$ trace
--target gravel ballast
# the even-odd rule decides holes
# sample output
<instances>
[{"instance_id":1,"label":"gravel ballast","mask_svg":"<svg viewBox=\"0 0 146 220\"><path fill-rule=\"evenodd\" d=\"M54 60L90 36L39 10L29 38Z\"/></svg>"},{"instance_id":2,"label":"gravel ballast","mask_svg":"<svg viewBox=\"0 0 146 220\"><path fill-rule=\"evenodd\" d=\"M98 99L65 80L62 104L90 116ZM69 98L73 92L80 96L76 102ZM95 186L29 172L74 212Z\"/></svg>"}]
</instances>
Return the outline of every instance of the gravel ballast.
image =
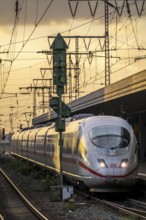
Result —
<instances>
[{"instance_id":1,"label":"gravel ballast","mask_svg":"<svg viewBox=\"0 0 146 220\"><path fill-rule=\"evenodd\" d=\"M16 184L20 189L21 191L25 193L27 197L31 200L34 206L41 212L50 220L106 220L126 220L130 219L123 216L117 212L110 209L103 205L94 203L90 200L84 198L80 196L76 196L69 201L52 201L52 198L50 192L50 188L45 188L44 179L37 176L37 179L34 175L30 174L29 175L25 173L25 175L20 172L12 166L12 160L7 158L9 156L1 156L0 161L0 168L4 170L8 175Z\"/></svg>"}]
</instances>

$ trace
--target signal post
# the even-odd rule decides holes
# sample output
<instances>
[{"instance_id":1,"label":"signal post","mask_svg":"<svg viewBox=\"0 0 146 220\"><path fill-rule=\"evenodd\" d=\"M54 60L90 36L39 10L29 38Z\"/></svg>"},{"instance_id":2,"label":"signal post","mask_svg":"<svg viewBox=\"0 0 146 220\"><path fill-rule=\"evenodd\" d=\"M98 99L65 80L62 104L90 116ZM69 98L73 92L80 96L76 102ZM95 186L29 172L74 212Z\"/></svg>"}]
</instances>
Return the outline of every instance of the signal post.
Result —
<instances>
[{"instance_id":1,"label":"signal post","mask_svg":"<svg viewBox=\"0 0 146 220\"><path fill-rule=\"evenodd\" d=\"M61 200L62 198L63 179L62 168L62 157L63 139L62 134L65 130L65 117L69 117L71 112L70 108L62 101L62 94L64 94L64 86L65 86L67 82L66 78L66 50L68 47L62 36L59 34L58 34L52 44L50 48L53 50L53 82L55 86L56 84L56 92L58 96L56 97L52 97L52 99L50 101L50 106L57 114L57 118L55 122L55 129L58 133L59 131L59 136L60 156L60 177L61 195Z\"/></svg>"}]
</instances>

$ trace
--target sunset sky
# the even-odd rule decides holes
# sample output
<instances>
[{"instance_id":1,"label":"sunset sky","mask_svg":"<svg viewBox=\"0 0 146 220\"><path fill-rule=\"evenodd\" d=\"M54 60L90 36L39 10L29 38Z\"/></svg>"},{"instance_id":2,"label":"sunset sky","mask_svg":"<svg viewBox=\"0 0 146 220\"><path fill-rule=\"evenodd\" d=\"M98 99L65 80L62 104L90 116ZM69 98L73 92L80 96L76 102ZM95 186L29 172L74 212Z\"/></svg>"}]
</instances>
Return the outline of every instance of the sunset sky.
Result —
<instances>
[{"instance_id":1,"label":"sunset sky","mask_svg":"<svg viewBox=\"0 0 146 220\"><path fill-rule=\"evenodd\" d=\"M0 12L1 16L0 23L0 31L1 35L0 39L1 67L0 73L1 75L1 87L0 92L1 96L0 105L0 127L4 127L9 131L18 127L20 123L25 127L27 124L25 116L25 112L32 112L33 105L32 98L32 94L26 95L20 94L20 87L30 87L33 83L33 79L41 78L40 68L44 68L53 67L51 62L49 67L46 55L38 52L49 50L48 36L56 36L59 32L63 36L104 36L104 1L100 0L98 2L97 9L94 17L90 14L94 12L97 1L92 1L89 6L88 1L79 1L76 13L74 17L72 15L78 1L71 1L71 10L67 0L19 0L19 6L16 14L16 0L6 0L0 2ZM127 6L124 0L118 1L108 0L114 6L118 6L119 12L121 12L120 18L114 7L109 6L109 20L110 24L109 29L110 48L111 82L112 83L136 73L146 68L145 52L146 44L145 29L146 31L146 4L143 5L142 15L138 16L142 8L143 0L137 1L138 9L134 4L135 0L129 0ZM104 47L104 39L98 40L97 38L91 40L87 39L83 42L83 38L79 40L79 52L87 53L90 51L94 51L93 59L90 61L87 55L81 55L79 64L80 70L80 97L88 93L104 87L104 52L100 50ZM71 39L68 51L75 52L75 40ZM38 98L37 115L42 114L42 110L38 106L42 98ZM52 74L48 70L46 77L51 78ZM51 60L51 55L47 57ZM52 38L49 43L52 44ZM75 62L74 57L71 59ZM89 7L91 5L91 12ZM68 38L66 42L68 45ZM30 124L32 118L31 115Z\"/></svg>"}]
</instances>

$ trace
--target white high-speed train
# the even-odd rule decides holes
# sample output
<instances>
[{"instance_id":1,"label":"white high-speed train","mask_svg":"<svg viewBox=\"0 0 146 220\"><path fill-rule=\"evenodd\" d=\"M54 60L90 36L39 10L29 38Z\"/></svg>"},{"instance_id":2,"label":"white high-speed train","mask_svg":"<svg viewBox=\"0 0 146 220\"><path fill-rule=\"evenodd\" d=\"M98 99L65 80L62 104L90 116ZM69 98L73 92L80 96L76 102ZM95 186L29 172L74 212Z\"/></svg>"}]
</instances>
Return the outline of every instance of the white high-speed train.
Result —
<instances>
[{"instance_id":1,"label":"white high-speed train","mask_svg":"<svg viewBox=\"0 0 146 220\"><path fill-rule=\"evenodd\" d=\"M86 117L86 115L79 115L72 118L70 121L66 122L66 130L63 134L63 147L62 154L63 174L71 183L75 184L84 185L90 188L90 191L124 191L134 186L137 180L138 166L138 152L136 138L131 125L125 120L119 117L109 116L92 116ZM47 126L21 131L14 134L12 138L11 154L26 159L43 166L55 172L59 172L60 168L59 153L59 134L55 130L54 123Z\"/></svg>"}]
</instances>

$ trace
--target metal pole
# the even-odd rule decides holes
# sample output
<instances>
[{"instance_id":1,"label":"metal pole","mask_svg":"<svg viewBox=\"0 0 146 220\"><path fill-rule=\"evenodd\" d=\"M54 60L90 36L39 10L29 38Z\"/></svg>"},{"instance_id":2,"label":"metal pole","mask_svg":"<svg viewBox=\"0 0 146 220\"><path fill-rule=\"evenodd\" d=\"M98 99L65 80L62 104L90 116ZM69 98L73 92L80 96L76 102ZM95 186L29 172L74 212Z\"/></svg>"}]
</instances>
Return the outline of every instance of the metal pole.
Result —
<instances>
[{"instance_id":1,"label":"metal pole","mask_svg":"<svg viewBox=\"0 0 146 220\"><path fill-rule=\"evenodd\" d=\"M53 79L54 85L56 85L57 86L56 91L58 98L56 97L52 97L52 99L50 101L50 105L57 114L58 116L57 120L55 122L55 128L59 133L59 148L60 170L60 197L62 201L63 176L63 165L62 158L63 140L63 136L62 132L65 131L65 120L61 118L63 117L66 118L68 108L67 107L62 101L62 94L64 94L64 87L66 84L66 50L68 47L66 43L60 34L58 34L55 39L50 48L53 49ZM64 105L64 109L63 111L63 107ZM63 114L64 111L64 116Z\"/></svg>"},{"instance_id":2,"label":"metal pole","mask_svg":"<svg viewBox=\"0 0 146 220\"><path fill-rule=\"evenodd\" d=\"M110 59L109 44L109 9L108 0L105 0L105 86L110 85Z\"/></svg>"},{"instance_id":3,"label":"metal pole","mask_svg":"<svg viewBox=\"0 0 146 220\"><path fill-rule=\"evenodd\" d=\"M60 153L59 151L60 155L59 154L60 162L60 186L62 187L63 185L63 180L62 169L63 171L62 162L62 155L63 141L62 132L60 129L59 134L59 139ZM59 92L59 123L61 126L62 122L62 94L60 90ZM62 188L61 189L62 192Z\"/></svg>"}]
</instances>

